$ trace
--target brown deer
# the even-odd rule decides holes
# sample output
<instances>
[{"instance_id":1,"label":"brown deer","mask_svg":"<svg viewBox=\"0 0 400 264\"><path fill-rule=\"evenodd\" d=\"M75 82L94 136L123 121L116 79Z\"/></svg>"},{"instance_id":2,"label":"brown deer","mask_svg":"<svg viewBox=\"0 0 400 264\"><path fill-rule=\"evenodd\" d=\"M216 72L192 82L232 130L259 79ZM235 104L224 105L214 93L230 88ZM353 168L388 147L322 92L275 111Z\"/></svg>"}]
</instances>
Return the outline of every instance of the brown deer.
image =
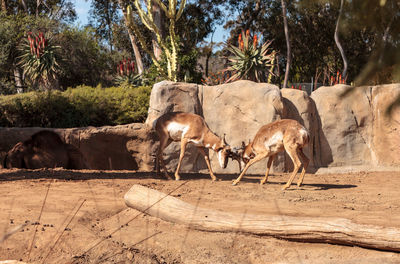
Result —
<instances>
[{"instance_id":1,"label":"brown deer","mask_svg":"<svg viewBox=\"0 0 400 264\"><path fill-rule=\"evenodd\" d=\"M163 115L156 120L153 125L159 137L160 143L157 154L156 163L157 173L160 173L159 162L163 167L165 176L170 179L163 157L163 150L173 141L181 141L181 147L179 161L175 173L175 179L180 180L179 172L187 143L193 143L204 157L212 180L214 181L217 179L212 170L210 163L209 156L205 149L211 149L218 153L218 160L221 168L226 168L231 152L230 146L226 143L225 138L221 139L210 130L202 117L196 114L180 112L170 112Z\"/></svg>"},{"instance_id":2,"label":"brown deer","mask_svg":"<svg viewBox=\"0 0 400 264\"><path fill-rule=\"evenodd\" d=\"M305 128L295 120L283 119L263 126L259 129L252 142L247 145L243 142L242 143L243 147L242 160L245 164L244 168L237 179L233 181L233 185L236 185L241 179L251 165L269 156L265 177L261 180L260 184L264 184L267 181L269 172L272 162L277 154L282 151L286 151L294 163L294 169L287 183L283 188L283 190L287 189L291 184L301 165L304 165L297 185L300 187L302 183L309 161L309 160L303 152L302 149L310 141L309 133L306 128Z\"/></svg>"}]
</instances>

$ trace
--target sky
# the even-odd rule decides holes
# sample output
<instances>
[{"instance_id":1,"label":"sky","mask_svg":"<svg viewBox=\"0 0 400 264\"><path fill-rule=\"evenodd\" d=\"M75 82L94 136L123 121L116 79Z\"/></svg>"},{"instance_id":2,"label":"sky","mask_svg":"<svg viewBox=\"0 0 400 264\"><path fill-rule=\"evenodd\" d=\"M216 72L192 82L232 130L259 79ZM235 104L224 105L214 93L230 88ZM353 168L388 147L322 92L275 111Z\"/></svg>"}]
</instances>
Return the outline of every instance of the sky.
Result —
<instances>
[{"instance_id":1,"label":"sky","mask_svg":"<svg viewBox=\"0 0 400 264\"><path fill-rule=\"evenodd\" d=\"M88 20L88 14L90 7L90 1L79 0L75 0L74 2L75 6L75 9L77 13L78 18L76 23L79 25L83 26L87 24Z\"/></svg>"},{"instance_id":2,"label":"sky","mask_svg":"<svg viewBox=\"0 0 400 264\"><path fill-rule=\"evenodd\" d=\"M83 26L87 24L88 22L88 14L90 7L90 0L87 1L83 0L77 0L73 1L75 5L75 9L77 13L78 18L76 22L77 25ZM213 40L215 42L225 42L229 36L229 33L224 29L222 23L221 25L217 25L216 32L214 33ZM206 40L208 42L212 41L211 40L211 34Z\"/></svg>"}]
</instances>

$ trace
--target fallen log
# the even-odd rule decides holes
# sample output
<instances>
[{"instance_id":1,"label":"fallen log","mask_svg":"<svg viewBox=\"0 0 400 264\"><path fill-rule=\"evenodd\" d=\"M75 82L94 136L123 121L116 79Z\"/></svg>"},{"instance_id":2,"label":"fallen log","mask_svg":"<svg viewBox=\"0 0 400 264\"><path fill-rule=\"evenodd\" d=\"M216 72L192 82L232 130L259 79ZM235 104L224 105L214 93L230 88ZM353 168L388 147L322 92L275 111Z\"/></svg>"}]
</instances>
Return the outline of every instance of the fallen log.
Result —
<instances>
[{"instance_id":1,"label":"fallen log","mask_svg":"<svg viewBox=\"0 0 400 264\"><path fill-rule=\"evenodd\" d=\"M346 245L351 245L382 250L400 252L400 230L396 228L383 227L370 225L361 225L344 218L296 217L280 215L259 215L231 213L197 207L171 196L149 188L139 185L133 185L124 197L127 206L163 220L188 226L190 228L204 231L225 232L237 232L271 236L277 238L295 241L308 242L317 242Z\"/></svg>"}]
</instances>

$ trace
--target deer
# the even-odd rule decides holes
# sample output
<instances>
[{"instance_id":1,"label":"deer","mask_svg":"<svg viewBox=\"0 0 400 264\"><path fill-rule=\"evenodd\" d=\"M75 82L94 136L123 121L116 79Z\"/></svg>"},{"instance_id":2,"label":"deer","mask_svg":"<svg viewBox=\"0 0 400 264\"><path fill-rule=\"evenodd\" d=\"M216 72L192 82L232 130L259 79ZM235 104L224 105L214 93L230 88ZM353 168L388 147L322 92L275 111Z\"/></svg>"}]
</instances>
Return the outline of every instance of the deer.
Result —
<instances>
[{"instance_id":1,"label":"deer","mask_svg":"<svg viewBox=\"0 0 400 264\"><path fill-rule=\"evenodd\" d=\"M240 174L237 179L233 181L232 185L237 185L251 165L268 157L267 167L264 178L259 182L262 185L267 182L269 172L272 163L277 154L285 150L293 162L294 166L294 169L288 181L281 190L284 190L290 187L300 167L303 166L299 180L297 184L299 188L303 181L306 170L309 164L309 160L303 152L303 148L310 142L310 135L306 128L302 126L299 122L289 119L282 119L263 126L259 129L254 138L250 143L246 145L242 141L242 160L245 166L243 170Z\"/></svg>"},{"instance_id":2,"label":"deer","mask_svg":"<svg viewBox=\"0 0 400 264\"><path fill-rule=\"evenodd\" d=\"M156 166L157 174L160 174L160 161L163 168L166 179L171 179L167 171L163 157L163 151L172 141L179 142L180 140L180 154L178 164L175 173L175 180L180 180L179 170L180 170L182 160L184 156L187 144L191 143L195 145L203 156L207 165L212 181L216 181L217 179L212 170L208 153L205 149L210 149L216 152L218 156L219 165L224 169L227 167L228 159L231 155L232 152L230 147L225 140L225 134L223 140L211 131L203 118L197 114L181 112L170 112L161 116L153 122L153 126L158 135L160 142L156 158Z\"/></svg>"}]
</instances>

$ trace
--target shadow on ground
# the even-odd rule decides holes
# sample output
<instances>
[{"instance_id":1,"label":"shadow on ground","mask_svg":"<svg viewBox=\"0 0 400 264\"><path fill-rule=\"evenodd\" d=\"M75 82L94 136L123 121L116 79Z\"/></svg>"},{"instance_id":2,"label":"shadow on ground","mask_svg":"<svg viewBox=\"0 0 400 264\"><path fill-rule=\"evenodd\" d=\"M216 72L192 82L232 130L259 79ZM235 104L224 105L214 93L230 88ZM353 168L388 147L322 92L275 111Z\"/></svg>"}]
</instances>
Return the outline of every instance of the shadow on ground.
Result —
<instances>
[{"instance_id":1,"label":"shadow on ground","mask_svg":"<svg viewBox=\"0 0 400 264\"><path fill-rule=\"evenodd\" d=\"M158 175L154 172L139 172L127 170L120 171L98 170L76 170L54 169L39 169L35 170L19 169L12 169L10 170L4 169L0 171L0 181L11 181L35 179L51 179L74 180L108 179L154 179L165 180L167 181L163 174ZM302 188L313 187L317 190L342 189L354 188L358 185L342 184L327 184L303 184ZM190 180L210 179L209 173L180 173L181 181ZM251 183L258 184L263 175L249 175L242 178L241 183ZM238 177L238 174L215 174L219 181L223 181L230 182L234 180ZM274 175L271 175L271 177L266 185L275 184L283 185L287 182L281 182L273 181Z\"/></svg>"}]
</instances>

